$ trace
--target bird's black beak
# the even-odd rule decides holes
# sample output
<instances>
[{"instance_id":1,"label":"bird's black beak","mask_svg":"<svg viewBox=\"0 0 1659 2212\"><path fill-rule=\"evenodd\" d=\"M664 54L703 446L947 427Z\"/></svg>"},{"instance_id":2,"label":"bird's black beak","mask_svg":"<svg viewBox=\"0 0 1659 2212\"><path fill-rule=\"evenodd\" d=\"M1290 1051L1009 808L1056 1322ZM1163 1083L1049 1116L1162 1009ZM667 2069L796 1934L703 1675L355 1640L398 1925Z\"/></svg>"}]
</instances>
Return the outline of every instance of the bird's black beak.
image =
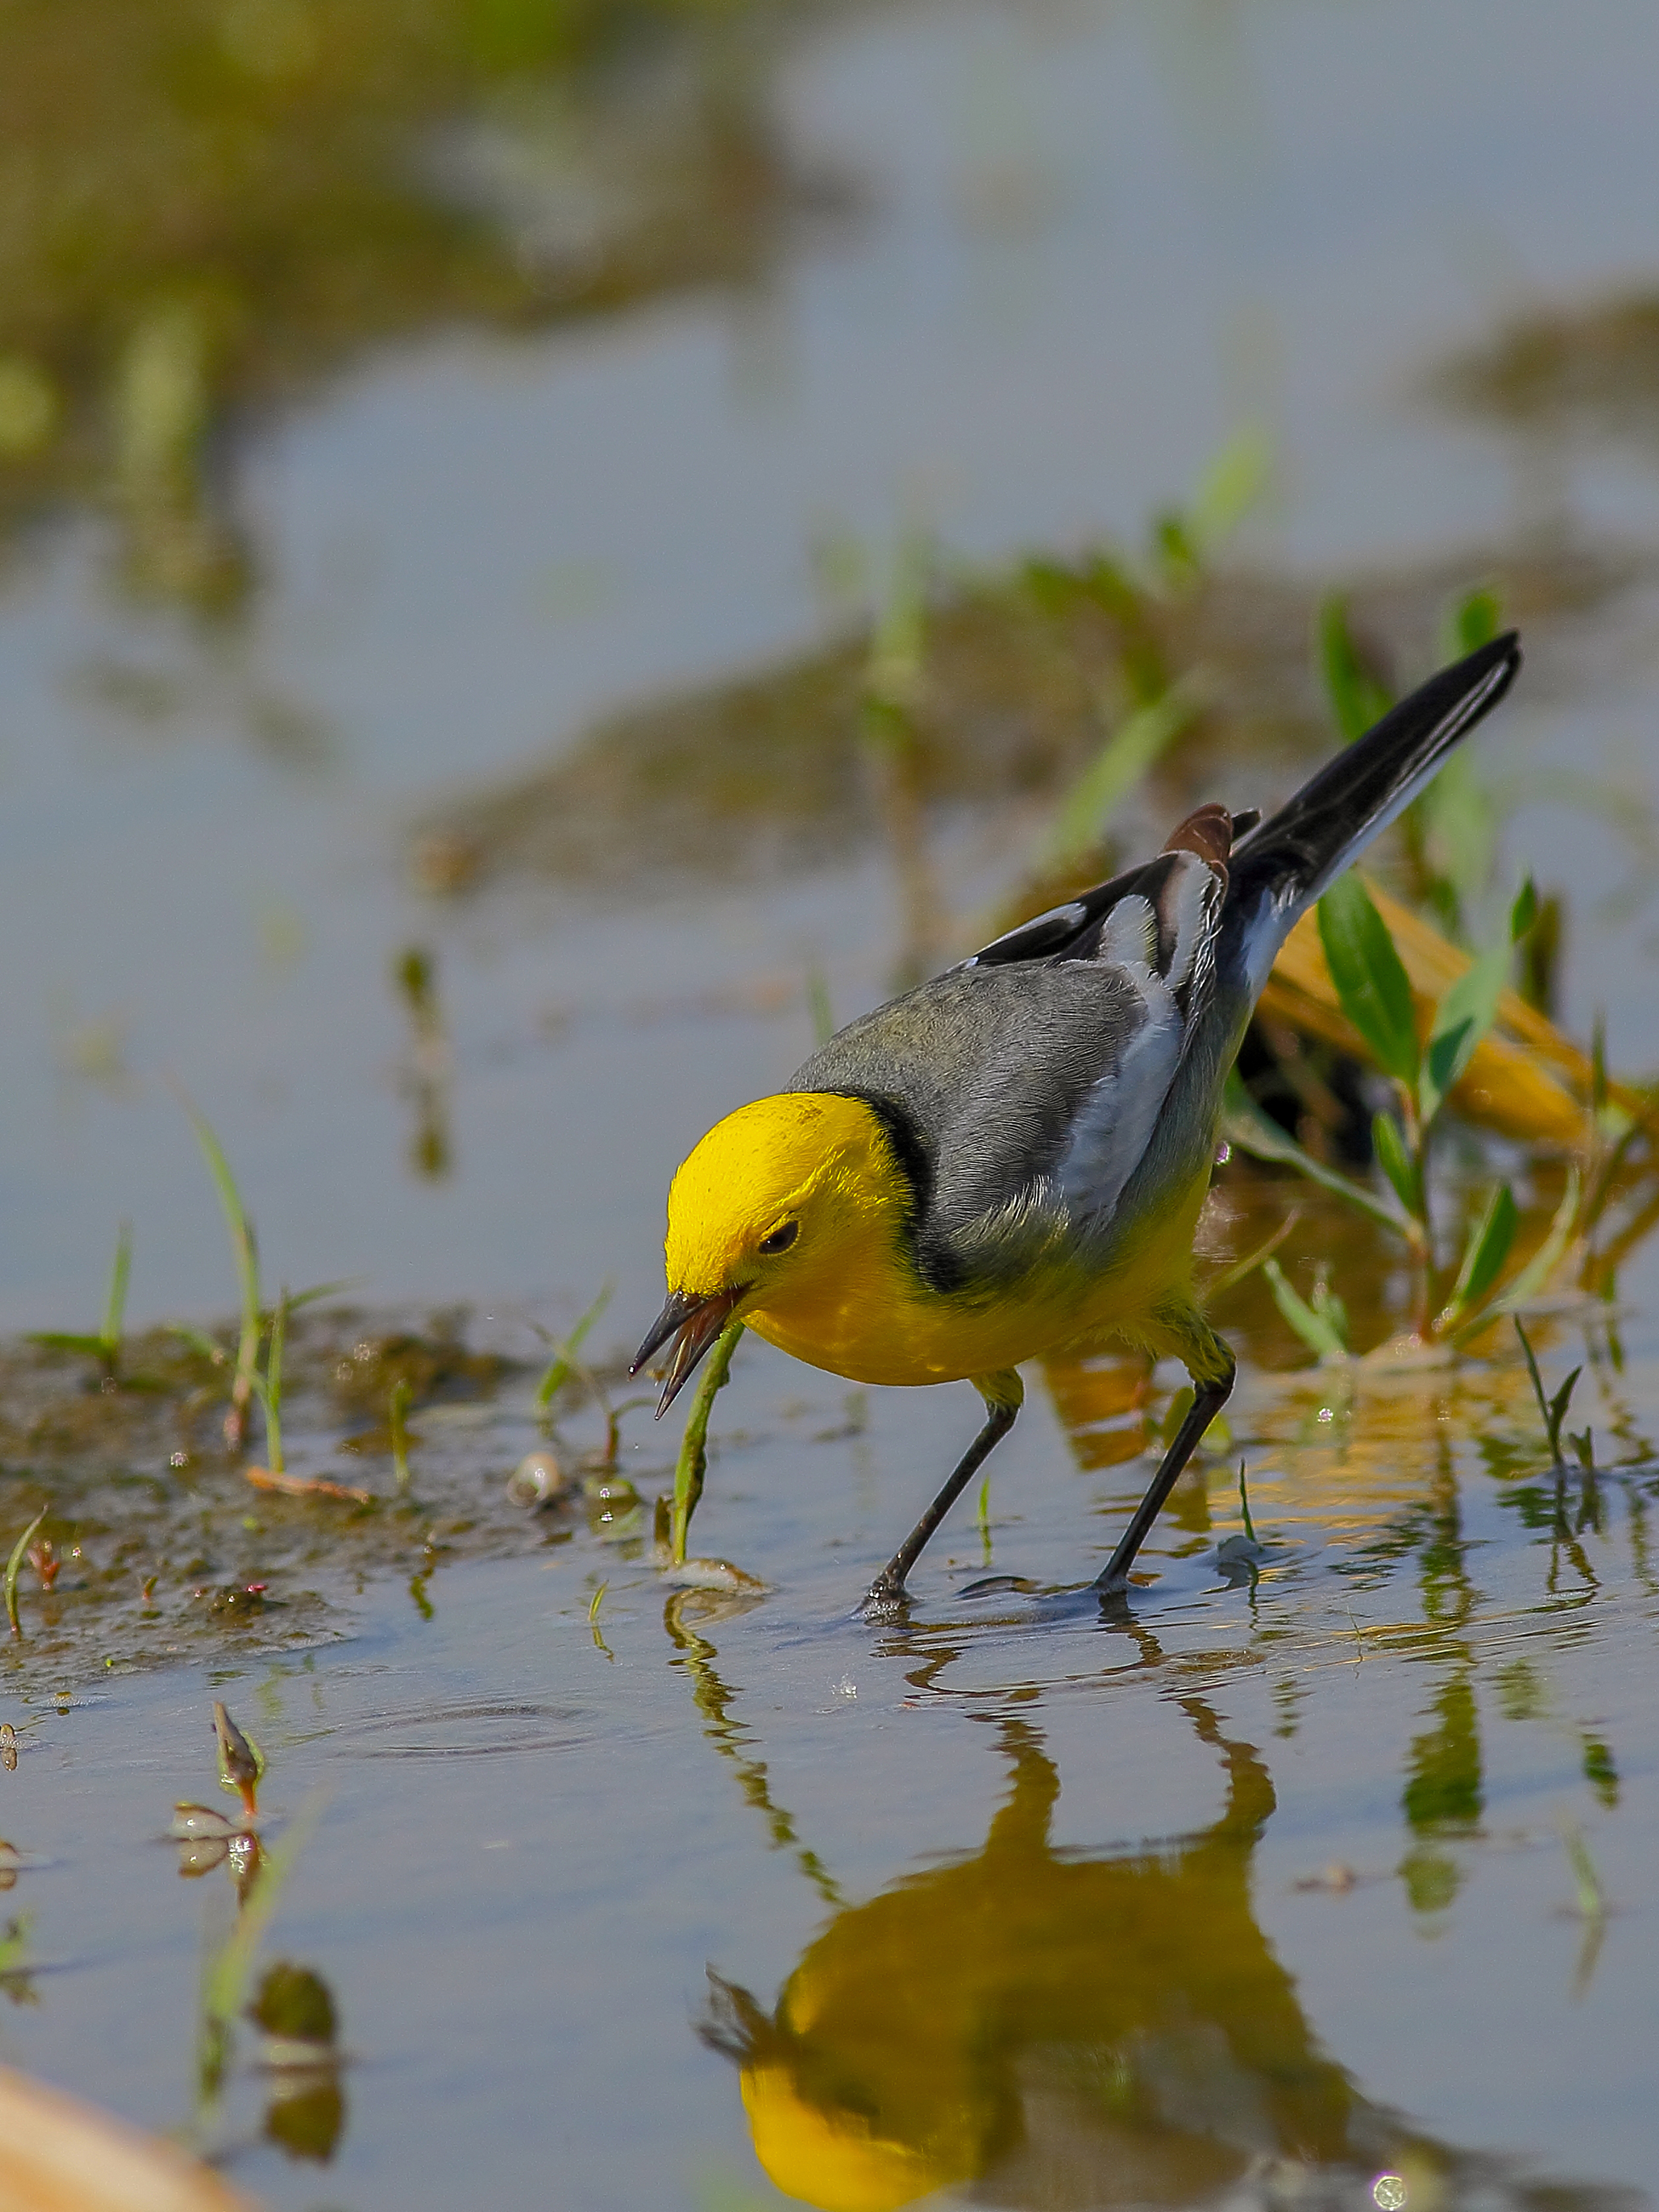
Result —
<instances>
[{"instance_id":1,"label":"bird's black beak","mask_svg":"<svg viewBox=\"0 0 1659 2212\"><path fill-rule=\"evenodd\" d=\"M740 1288L712 1294L672 1293L629 1366L629 1375L635 1374L672 1338L673 1348L655 1417L660 1419L703 1357L723 1331L744 1291Z\"/></svg>"}]
</instances>

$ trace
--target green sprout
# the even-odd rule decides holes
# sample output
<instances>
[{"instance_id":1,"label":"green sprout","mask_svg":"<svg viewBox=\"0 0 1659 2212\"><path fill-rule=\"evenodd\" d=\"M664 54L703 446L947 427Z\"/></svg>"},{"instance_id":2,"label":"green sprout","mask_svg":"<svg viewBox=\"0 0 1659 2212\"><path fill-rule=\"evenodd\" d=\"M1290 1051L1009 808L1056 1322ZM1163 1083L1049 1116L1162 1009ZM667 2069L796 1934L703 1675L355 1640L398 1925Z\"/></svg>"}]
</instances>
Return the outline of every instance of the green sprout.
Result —
<instances>
[{"instance_id":1,"label":"green sprout","mask_svg":"<svg viewBox=\"0 0 1659 2212\"><path fill-rule=\"evenodd\" d=\"M1322 1364L1340 1364L1351 1357L1347 1315L1344 1304L1329 1287L1327 1267L1322 1262L1316 1273L1310 1301L1304 1301L1291 1284L1276 1260L1270 1257L1264 1261L1262 1269L1276 1306L1288 1324Z\"/></svg>"},{"instance_id":2,"label":"green sprout","mask_svg":"<svg viewBox=\"0 0 1659 2212\"><path fill-rule=\"evenodd\" d=\"M112 1382L118 1376L133 1239L131 1221L123 1220L119 1225L106 1291L103 1323L99 1334L91 1335L52 1332L33 1332L27 1340L44 1348L91 1357L98 1362L106 1379Z\"/></svg>"},{"instance_id":3,"label":"green sprout","mask_svg":"<svg viewBox=\"0 0 1659 2212\"><path fill-rule=\"evenodd\" d=\"M224 1421L224 1439L228 1451L240 1454L246 1443L249 1405L257 1395L264 1404L267 1394L259 1376L259 1352L267 1327L275 1327L275 1315L267 1315L262 1305L256 1236L226 1156L212 1128L185 1093L175 1085L175 1091L191 1123L219 1197L230 1238L239 1284L240 1328L230 1402ZM349 1286L343 1279L311 1286L298 1293L283 1292L283 1321L299 1308L331 1296ZM222 1357L220 1347L201 1333L181 1327L174 1331L216 1364ZM271 1471L283 1472L279 1455ZM275 1449L280 1453L280 1433Z\"/></svg>"},{"instance_id":4,"label":"green sprout","mask_svg":"<svg viewBox=\"0 0 1659 2212\"><path fill-rule=\"evenodd\" d=\"M255 1392L259 1348L263 1330L256 1237L229 1165L213 1129L191 1100L180 1091L179 1096L215 1184L229 1235L238 1279L240 1309L240 1325L230 1403L224 1421L225 1448L233 1453L240 1452L245 1443L249 1406Z\"/></svg>"},{"instance_id":5,"label":"green sprout","mask_svg":"<svg viewBox=\"0 0 1659 2212\"><path fill-rule=\"evenodd\" d=\"M412 1394L408 1377L399 1377L390 1392L388 1415L396 1492L401 1497L408 1492L410 1479L409 1459L409 1434L406 1425L406 1417Z\"/></svg>"},{"instance_id":6,"label":"green sprout","mask_svg":"<svg viewBox=\"0 0 1659 2212\"><path fill-rule=\"evenodd\" d=\"M293 1303L284 1285L271 1316L264 1366L262 1373L256 1364L252 1386L260 1402L264 1419L267 1459L270 1474L281 1477L286 1471L281 1420L283 1380L283 1375L287 1326Z\"/></svg>"},{"instance_id":7,"label":"green sprout","mask_svg":"<svg viewBox=\"0 0 1659 2212\"><path fill-rule=\"evenodd\" d=\"M1536 1357L1525 1328L1518 1315L1510 1316L1521 1345L1550 1451L1553 1468L1559 1473L1565 1470L1561 1448L1561 1435L1574 1390L1583 1371L1582 1364L1571 1370L1553 1395L1547 1398ZM1589 1468L1592 1443L1591 1431L1587 1428L1581 1438L1569 1437L1579 1449L1580 1461Z\"/></svg>"},{"instance_id":8,"label":"green sprout","mask_svg":"<svg viewBox=\"0 0 1659 2212\"><path fill-rule=\"evenodd\" d=\"M587 1334L604 1312L612 1294L614 1285L607 1281L566 1338L556 1346L555 1354L540 1381L535 1398L538 1412L545 1414L573 1374L580 1371L579 1354Z\"/></svg>"},{"instance_id":9,"label":"green sprout","mask_svg":"<svg viewBox=\"0 0 1659 2212\"><path fill-rule=\"evenodd\" d=\"M1415 1273L1413 1323L1419 1338L1463 1340L1534 1293L1565 1255L1579 1210L1580 1180L1576 1168L1569 1173L1567 1193L1543 1247L1500 1291L1498 1286L1519 1227L1519 1212L1507 1184L1496 1185L1468 1231L1455 1278L1443 1290L1430 1207L1429 1151L1442 1109L1496 1018L1513 951L1531 927L1538 905L1529 880L1513 901L1504 941L1480 955L1448 988L1432 1013L1426 1040L1419 1036L1413 991L1391 933L1359 877L1340 877L1319 903L1319 925L1326 960L1342 1011L1394 1085L1395 1111L1375 1115L1371 1132L1375 1158L1395 1202L1392 1205L1350 1177L1316 1161L1251 1100L1235 1071L1224 1096L1222 1129L1227 1139L1254 1157L1291 1166L1405 1240ZM1280 1312L1321 1358L1334 1358L1349 1352L1346 1321L1317 1313L1291 1291L1281 1271L1263 1264Z\"/></svg>"},{"instance_id":10,"label":"green sprout","mask_svg":"<svg viewBox=\"0 0 1659 2212\"><path fill-rule=\"evenodd\" d=\"M4 1592L6 1612L13 1640L21 1640L22 1634L18 1607L18 1582L21 1566L30 1544L47 1516L50 1503L42 1507L18 1539L8 1559L4 1579Z\"/></svg>"},{"instance_id":11,"label":"green sprout","mask_svg":"<svg viewBox=\"0 0 1659 2212\"><path fill-rule=\"evenodd\" d=\"M1254 1528L1248 1496L1246 1461L1241 1456L1238 1471L1238 1481L1242 1520L1246 1538L1252 1544L1258 1542Z\"/></svg>"}]
</instances>

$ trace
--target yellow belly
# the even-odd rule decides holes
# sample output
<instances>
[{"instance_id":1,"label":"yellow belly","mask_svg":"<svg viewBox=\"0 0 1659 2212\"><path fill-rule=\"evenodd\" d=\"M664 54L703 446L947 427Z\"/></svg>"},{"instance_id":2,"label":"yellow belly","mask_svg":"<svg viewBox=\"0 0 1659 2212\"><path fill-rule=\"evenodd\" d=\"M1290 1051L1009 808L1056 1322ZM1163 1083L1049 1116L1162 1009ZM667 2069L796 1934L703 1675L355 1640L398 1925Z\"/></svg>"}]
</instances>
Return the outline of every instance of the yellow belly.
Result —
<instances>
[{"instance_id":1,"label":"yellow belly","mask_svg":"<svg viewBox=\"0 0 1659 2212\"><path fill-rule=\"evenodd\" d=\"M896 1254L884 1253L830 1286L801 1289L792 1297L743 1313L755 1333L804 1362L860 1382L903 1387L968 1378L1018 1366L1027 1360L1115 1334L1160 1348L1159 1310L1188 1302L1193 1230L1209 1180L1207 1172L1176 1202L1164 1205L1113 1263L1095 1272L1071 1259L1034 1271L1005 1294L941 1293L928 1290Z\"/></svg>"}]
</instances>

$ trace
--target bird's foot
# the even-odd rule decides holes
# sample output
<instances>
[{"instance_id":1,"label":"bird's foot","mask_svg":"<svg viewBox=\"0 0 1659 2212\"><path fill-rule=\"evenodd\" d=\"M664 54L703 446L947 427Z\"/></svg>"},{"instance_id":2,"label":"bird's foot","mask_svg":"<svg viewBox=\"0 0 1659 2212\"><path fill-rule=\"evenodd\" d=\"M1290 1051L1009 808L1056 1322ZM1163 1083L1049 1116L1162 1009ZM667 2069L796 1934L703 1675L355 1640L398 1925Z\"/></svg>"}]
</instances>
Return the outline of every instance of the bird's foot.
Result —
<instances>
[{"instance_id":1,"label":"bird's foot","mask_svg":"<svg viewBox=\"0 0 1659 2212\"><path fill-rule=\"evenodd\" d=\"M1114 1574L1104 1572L1090 1586L1090 1593L1097 1601L1103 1614L1121 1615L1127 1611L1127 1602L1131 1584L1127 1570Z\"/></svg>"},{"instance_id":2,"label":"bird's foot","mask_svg":"<svg viewBox=\"0 0 1659 2212\"><path fill-rule=\"evenodd\" d=\"M856 1608L857 1615L869 1622L883 1625L908 1618L910 1600L902 1579L885 1570L872 1583Z\"/></svg>"}]
</instances>

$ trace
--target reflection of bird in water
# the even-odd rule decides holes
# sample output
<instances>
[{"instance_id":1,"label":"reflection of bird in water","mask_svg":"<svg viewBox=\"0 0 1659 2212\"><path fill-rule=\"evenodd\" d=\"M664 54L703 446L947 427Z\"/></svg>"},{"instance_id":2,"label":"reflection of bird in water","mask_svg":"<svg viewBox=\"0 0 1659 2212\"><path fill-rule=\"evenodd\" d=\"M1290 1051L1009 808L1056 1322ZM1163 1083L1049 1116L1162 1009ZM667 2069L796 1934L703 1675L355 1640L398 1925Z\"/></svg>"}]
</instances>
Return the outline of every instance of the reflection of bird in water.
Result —
<instances>
[{"instance_id":1,"label":"reflection of bird in water","mask_svg":"<svg viewBox=\"0 0 1659 2212\"><path fill-rule=\"evenodd\" d=\"M1030 1728L1012 1723L1002 1731L1014 1786L978 1854L907 1877L867 1903L840 1911L802 1957L769 2018L747 1993L719 1980L703 2036L740 2064L743 2096L760 2162L780 2189L828 2212L884 2212L951 2185L974 2202L1013 2206L1364 2204L1381 2170L1401 2175L1412 2212L1462 2203L1603 2212L1635 2203L1627 2191L1528 2183L1502 2160L1439 2143L1366 2099L1346 2070L1320 2050L1287 1975L1253 1917L1251 1856L1275 1802L1267 1771L1251 1747L1227 1741L1199 1699L1184 1708L1227 1765L1227 1804L1214 1825L1183 1843L1106 1860L1054 1850L1048 1838L1060 1777Z\"/></svg>"},{"instance_id":2,"label":"reflection of bird in water","mask_svg":"<svg viewBox=\"0 0 1659 2212\"><path fill-rule=\"evenodd\" d=\"M956 968L855 1021L820 1048L782 1093L740 1108L705 1136L678 1172L670 1194L665 1255L670 1295L634 1366L672 1344L660 1412L730 1322L739 1319L793 1355L859 1382L906 1386L971 1378L988 1407L981 1433L865 1597L867 1613L890 1618L902 1609L906 1577L938 1523L1018 1413L1021 1363L1111 1335L1187 1364L1196 1395L1096 1586L1103 1596L1122 1592L1138 1548L1233 1383L1234 1358L1199 1311L1191 1281L1194 1229L1213 1169L1223 1085L1278 951L1297 919L1435 774L1455 744L1507 690L1520 660L1514 636L1493 641L1424 686L1312 779L1270 819L1206 805L1180 824L1156 858L1008 933Z\"/></svg>"}]
</instances>

